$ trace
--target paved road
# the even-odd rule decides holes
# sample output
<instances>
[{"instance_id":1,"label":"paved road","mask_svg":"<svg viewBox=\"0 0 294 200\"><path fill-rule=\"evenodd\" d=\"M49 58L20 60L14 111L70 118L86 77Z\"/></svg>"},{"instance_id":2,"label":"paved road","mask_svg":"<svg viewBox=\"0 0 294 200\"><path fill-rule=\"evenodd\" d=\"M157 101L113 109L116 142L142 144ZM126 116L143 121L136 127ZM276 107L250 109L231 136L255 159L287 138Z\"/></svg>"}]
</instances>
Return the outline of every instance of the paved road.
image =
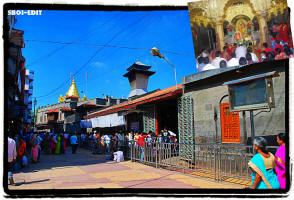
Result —
<instances>
[{"instance_id":1,"label":"paved road","mask_svg":"<svg viewBox=\"0 0 294 200\"><path fill-rule=\"evenodd\" d=\"M30 164L30 166L13 175L17 186L9 186L9 189L13 190L30 189L69 189L76 188L80 189L89 188L234 188L245 188L241 185L228 183L219 183L206 179L197 178L161 169L157 169L153 167L129 161L119 163L115 163L112 161L107 161L103 155L94 155L89 151L85 149L78 149L77 154L71 154L70 148L68 148L66 154L56 155L48 155L42 154L40 163L34 164Z\"/></svg>"}]
</instances>

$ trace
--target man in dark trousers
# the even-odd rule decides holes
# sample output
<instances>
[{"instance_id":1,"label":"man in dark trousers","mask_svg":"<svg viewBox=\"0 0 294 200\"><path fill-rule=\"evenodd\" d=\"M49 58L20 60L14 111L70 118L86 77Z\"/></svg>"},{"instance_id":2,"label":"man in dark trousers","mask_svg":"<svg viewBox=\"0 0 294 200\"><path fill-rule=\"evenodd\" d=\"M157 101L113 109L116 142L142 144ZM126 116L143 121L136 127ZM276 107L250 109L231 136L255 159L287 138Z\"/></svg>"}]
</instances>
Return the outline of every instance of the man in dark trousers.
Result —
<instances>
[{"instance_id":1,"label":"man in dark trousers","mask_svg":"<svg viewBox=\"0 0 294 200\"><path fill-rule=\"evenodd\" d=\"M75 154L76 152L78 143L77 142L77 137L75 132L70 138L70 142L72 147L72 154Z\"/></svg>"},{"instance_id":2,"label":"man in dark trousers","mask_svg":"<svg viewBox=\"0 0 294 200\"><path fill-rule=\"evenodd\" d=\"M12 172L13 170L13 166L16 161L17 154L15 141L12 139L14 135L15 134L10 133L8 139L8 177L9 183L10 185L14 185L14 182Z\"/></svg>"}]
</instances>

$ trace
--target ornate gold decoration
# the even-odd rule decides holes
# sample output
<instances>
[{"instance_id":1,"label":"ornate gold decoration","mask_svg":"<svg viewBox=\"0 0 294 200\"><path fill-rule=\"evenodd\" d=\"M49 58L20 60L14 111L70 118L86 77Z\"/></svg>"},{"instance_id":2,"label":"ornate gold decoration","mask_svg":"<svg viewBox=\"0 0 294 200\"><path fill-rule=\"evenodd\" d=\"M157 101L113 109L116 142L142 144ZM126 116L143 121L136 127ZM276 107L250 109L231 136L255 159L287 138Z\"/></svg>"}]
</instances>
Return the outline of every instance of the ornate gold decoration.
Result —
<instances>
[{"instance_id":1,"label":"ornate gold decoration","mask_svg":"<svg viewBox=\"0 0 294 200\"><path fill-rule=\"evenodd\" d=\"M64 97L60 94L60 97L58 98L58 102L63 102L64 101Z\"/></svg>"},{"instance_id":2,"label":"ornate gold decoration","mask_svg":"<svg viewBox=\"0 0 294 200\"><path fill-rule=\"evenodd\" d=\"M249 4L243 3L245 4L230 6L226 11L225 16L225 20L231 23L232 19L241 14L249 17L251 21L254 17L254 15L252 9Z\"/></svg>"},{"instance_id":3,"label":"ornate gold decoration","mask_svg":"<svg viewBox=\"0 0 294 200\"><path fill-rule=\"evenodd\" d=\"M84 93L84 96L82 97L82 101L86 101L88 99Z\"/></svg>"},{"instance_id":4,"label":"ornate gold decoration","mask_svg":"<svg viewBox=\"0 0 294 200\"><path fill-rule=\"evenodd\" d=\"M76 86L74 77L73 76L73 80L71 85L68 91L65 96L65 98L73 97L77 97L79 100L80 102L80 97Z\"/></svg>"},{"instance_id":5,"label":"ornate gold decoration","mask_svg":"<svg viewBox=\"0 0 294 200\"><path fill-rule=\"evenodd\" d=\"M278 16L279 13L283 14L285 11L286 10L288 9L287 1L285 0L275 0L277 1L273 1L273 5L268 11L267 15L268 19L270 19L272 15L277 16Z\"/></svg>"}]
</instances>

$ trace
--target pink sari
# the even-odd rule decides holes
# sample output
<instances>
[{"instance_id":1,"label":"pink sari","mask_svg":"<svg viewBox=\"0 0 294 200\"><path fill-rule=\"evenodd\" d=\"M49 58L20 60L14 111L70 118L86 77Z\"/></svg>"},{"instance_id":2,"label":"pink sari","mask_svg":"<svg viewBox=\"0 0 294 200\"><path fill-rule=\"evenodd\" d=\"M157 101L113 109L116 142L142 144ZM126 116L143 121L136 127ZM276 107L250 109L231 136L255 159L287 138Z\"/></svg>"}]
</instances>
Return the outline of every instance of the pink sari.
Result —
<instances>
[{"instance_id":1,"label":"pink sari","mask_svg":"<svg viewBox=\"0 0 294 200\"><path fill-rule=\"evenodd\" d=\"M286 183L285 166L285 145L281 145L277 151L275 155L276 167L276 172L278 180L280 184L280 188L283 189L287 188L286 187Z\"/></svg>"},{"instance_id":2,"label":"pink sari","mask_svg":"<svg viewBox=\"0 0 294 200\"><path fill-rule=\"evenodd\" d=\"M38 150L38 145L34 145L36 146L32 147L32 157L34 162L37 162Z\"/></svg>"}]
</instances>

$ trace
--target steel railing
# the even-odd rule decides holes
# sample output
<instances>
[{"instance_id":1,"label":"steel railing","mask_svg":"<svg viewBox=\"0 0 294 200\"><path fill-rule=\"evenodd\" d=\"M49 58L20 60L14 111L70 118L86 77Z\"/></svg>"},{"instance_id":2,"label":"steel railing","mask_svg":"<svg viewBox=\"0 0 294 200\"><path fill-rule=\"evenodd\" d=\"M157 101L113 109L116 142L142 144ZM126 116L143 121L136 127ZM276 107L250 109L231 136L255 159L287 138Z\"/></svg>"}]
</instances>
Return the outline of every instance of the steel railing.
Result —
<instances>
[{"instance_id":1,"label":"steel railing","mask_svg":"<svg viewBox=\"0 0 294 200\"><path fill-rule=\"evenodd\" d=\"M144 142L142 147L136 142L130 142L130 159L135 162L141 162L159 168L163 168L180 172L187 173L198 176L203 176L208 178L212 178L217 181L224 181L233 179L242 181L243 180L247 182L251 180L251 172L248 166L248 163L253 156L253 151L252 146L240 145L226 145L204 144L195 144L173 143L152 143ZM278 147L270 146L269 148L273 154ZM188 149L193 151L185 152L180 150ZM140 156L144 153L144 156Z\"/></svg>"},{"instance_id":2,"label":"steel railing","mask_svg":"<svg viewBox=\"0 0 294 200\"><path fill-rule=\"evenodd\" d=\"M113 149L120 147L124 152L125 159L129 159L133 162L141 162L147 165L153 166L157 168L162 168L188 174L210 178L216 181L226 181L235 180L236 183L240 183L245 185L249 183L251 179L251 171L248 166L248 163L253 156L254 155L252 146L246 145L236 145L214 144L196 144L174 143L145 142L127 141L121 141L119 146L118 143L112 141L107 144L105 142L103 147L100 140L92 140L90 139L83 143L84 147L96 153L111 153ZM274 146L267 147L270 152L274 153L278 147Z\"/></svg>"}]
</instances>

